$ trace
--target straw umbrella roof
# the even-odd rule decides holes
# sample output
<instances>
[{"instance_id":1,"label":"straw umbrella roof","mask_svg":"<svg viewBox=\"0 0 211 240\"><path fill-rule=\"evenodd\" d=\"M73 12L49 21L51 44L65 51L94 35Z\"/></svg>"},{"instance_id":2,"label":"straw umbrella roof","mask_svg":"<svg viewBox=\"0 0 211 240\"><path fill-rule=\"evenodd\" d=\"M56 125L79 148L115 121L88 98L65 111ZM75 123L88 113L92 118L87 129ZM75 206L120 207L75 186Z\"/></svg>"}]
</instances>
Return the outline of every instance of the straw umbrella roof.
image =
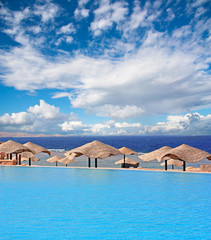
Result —
<instances>
[{"instance_id":1,"label":"straw umbrella roof","mask_svg":"<svg viewBox=\"0 0 211 240\"><path fill-rule=\"evenodd\" d=\"M20 154L23 156L21 157L31 158L33 156L38 154L39 153L44 152L42 153L47 153L50 157L51 153L51 152L45 148L36 144L35 144L31 142L26 142L28 143L22 144L33 151L33 154L29 153L24 153Z\"/></svg>"},{"instance_id":2,"label":"straw umbrella roof","mask_svg":"<svg viewBox=\"0 0 211 240\"><path fill-rule=\"evenodd\" d=\"M8 141L1 144L0 147L0 152L5 152L7 154L17 153L28 152L34 154L34 151L28 148L28 147L14 141L10 140L8 140Z\"/></svg>"},{"instance_id":3,"label":"straw umbrella roof","mask_svg":"<svg viewBox=\"0 0 211 240\"><path fill-rule=\"evenodd\" d=\"M64 164L67 164L71 162L73 162L77 163L77 161L75 161L75 160L68 157L66 157L61 159L58 161Z\"/></svg>"},{"instance_id":4,"label":"straw umbrella roof","mask_svg":"<svg viewBox=\"0 0 211 240\"><path fill-rule=\"evenodd\" d=\"M173 165L179 167L183 166L183 162L178 160L173 159L169 159L168 161L167 159L167 165ZM160 166L165 166L165 162L164 162L160 164L162 165Z\"/></svg>"},{"instance_id":5,"label":"straw umbrella roof","mask_svg":"<svg viewBox=\"0 0 211 240\"><path fill-rule=\"evenodd\" d=\"M109 145L103 143L99 141L95 140L95 141L88 143L72 150L66 153L65 152L65 156L68 156L73 154L74 152L75 156L76 157L80 157L78 156L84 155L88 157L89 158L96 158L103 159L114 155L118 155L122 154L119 150Z\"/></svg>"},{"instance_id":6,"label":"straw umbrella roof","mask_svg":"<svg viewBox=\"0 0 211 240\"><path fill-rule=\"evenodd\" d=\"M125 158L125 164L135 164L139 163L139 162L129 158ZM122 159L116 162L115 161L116 166L118 164L124 164L124 159Z\"/></svg>"},{"instance_id":7,"label":"straw umbrella roof","mask_svg":"<svg viewBox=\"0 0 211 240\"><path fill-rule=\"evenodd\" d=\"M172 149L171 147L165 146L163 147L162 147L158 149L148 153L138 156L141 160L145 161L149 161L156 160L160 162L161 162L161 158L167 151Z\"/></svg>"},{"instance_id":8,"label":"straw umbrella roof","mask_svg":"<svg viewBox=\"0 0 211 240\"><path fill-rule=\"evenodd\" d=\"M37 153L35 155L42 152L45 153L47 153L50 157L51 153L48 149L47 149L43 147L31 142L28 142L23 145L29 148L30 149L31 149Z\"/></svg>"},{"instance_id":9,"label":"straw umbrella roof","mask_svg":"<svg viewBox=\"0 0 211 240\"><path fill-rule=\"evenodd\" d=\"M206 158L209 160L211 160L211 154L202 150L195 148L185 144L183 144L175 148L171 149L166 152L161 156L161 160L162 160L166 157L170 157L168 158L183 160L183 161L192 163L200 161Z\"/></svg>"},{"instance_id":10,"label":"straw umbrella roof","mask_svg":"<svg viewBox=\"0 0 211 240\"><path fill-rule=\"evenodd\" d=\"M120 152L125 155L133 155L138 154L138 153L126 147L123 147L119 149Z\"/></svg>"},{"instance_id":11,"label":"straw umbrella roof","mask_svg":"<svg viewBox=\"0 0 211 240\"><path fill-rule=\"evenodd\" d=\"M58 156L54 156L46 160L47 161L50 163L58 162L58 161L62 159L62 157Z\"/></svg>"}]
</instances>

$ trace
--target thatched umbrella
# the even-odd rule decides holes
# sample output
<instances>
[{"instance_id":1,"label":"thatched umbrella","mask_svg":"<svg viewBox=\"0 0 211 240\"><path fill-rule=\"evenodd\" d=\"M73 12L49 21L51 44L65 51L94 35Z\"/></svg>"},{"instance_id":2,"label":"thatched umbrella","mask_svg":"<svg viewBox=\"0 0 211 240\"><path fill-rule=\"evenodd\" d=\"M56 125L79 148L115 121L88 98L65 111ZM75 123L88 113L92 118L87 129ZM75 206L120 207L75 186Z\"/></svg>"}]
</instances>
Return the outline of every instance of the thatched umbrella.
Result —
<instances>
[{"instance_id":1,"label":"thatched umbrella","mask_svg":"<svg viewBox=\"0 0 211 240\"><path fill-rule=\"evenodd\" d=\"M8 141L1 144L0 147L0 152L5 152L7 154L20 153L25 152L29 152L33 154L35 152L31 150L27 147L21 144L11 140L8 140Z\"/></svg>"},{"instance_id":2,"label":"thatched umbrella","mask_svg":"<svg viewBox=\"0 0 211 240\"><path fill-rule=\"evenodd\" d=\"M28 142L24 144L23 145L30 149L34 151L36 153L33 155L37 155L37 154L42 152L45 153L47 153L50 157L51 153L48 149L47 149L43 147L31 142Z\"/></svg>"},{"instance_id":3,"label":"thatched umbrella","mask_svg":"<svg viewBox=\"0 0 211 240\"><path fill-rule=\"evenodd\" d=\"M166 146L165 146L163 147L162 147L158 149L148 153L138 156L141 160L145 161L149 162L147 161L158 160L156 161L161 162L161 158L163 155L164 154L169 150L173 148ZM167 170L167 159L170 159L168 158L164 159L165 161L165 170Z\"/></svg>"},{"instance_id":4,"label":"thatched umbrella","mask_svg":"<svg viewBox=\"0 0 211 240\"><path fill-rule=\"evenodd\" d=\"M46 160L47 161L50 163L52 163L56 162L56 167L58 164L58 162L63 158L59 156L54 156Z\"/></svg>"},{"instance_id":5,"label":"thatched umbrella","mask_svg":"<svg viewBox=\"0 0 211 240\"><path fill-rule=\"evenodd\" d=\"M183 166L183 162L179 160L172 159L168 159L170 160L167 160L167 165L172 165L172 169L174 169L174 166L180 167ZM160 164L162 165L160 166L165 166L166 163L164 162Z\"/></svg>"},{"instance_id":6,"label":"thatched umbrella","mask_svg":"<svg viewBox=\"0 0 211 240\"><path fill-rule=\"evenodd\" d=\"M123 163L123 168L126 162L125 161L126 154L127 155L133 155L138 154L138 153L126 147L123 147L118 150L124 155L124 160L123 158L124 162Z\"/></svg>"},{"instance_id":7,"label":"thatched umbrella","mask_svg":"<svg viewBox=\"0 0 211 240\"><path fill-rule=\"evenodd\" d=\"M73 159L72 158L71 156L69 157L62 158L58 161L66 165L67 168L67 165L71 162L75 162L76 163L78 162Z\"/></svg>"},{"instance_id":8,"label":"thatched umbrella","mask_svg":"<svg viewBox=\"0 0 211 240\"><path fill-rule=\"evenodd\" d=\"M121 164L121 167L125 168L128 167L128 169L131 165L132 166L136 168L139 166L139 162L129 158L125 158L120 160L114 163L117 165L117 164Z\"/></svg>"},{"instance_id":9,"label":"thatched umbrella","mask_svg":"<svg viewBox=\"0 0 211 240\"><path fill-rule=\"evenodd\" d=\"M169 150L161 156L161 160L167 157L174 159L177 159L183 161L183 171L185 171L185 164L186 162L193 163L203 160L204 158L208 158L206 159L211 160L211 154L202 150L190 146L185 144L183 144L175 148Z\"/></svg>"},{"instance_id":10,"label":"thatched umbrella","mask_svg":"<svg viewBox=\"0 0 211 240\"><path fill-rule=\"evenodd\" d=\"M51 152L45 148L36 144L35 144L31 142L28 142L24 144L23 145L33 151L33 155L32 153L23 153L21 154L23 158L24 157L29 159L29 167L31 164L31 158L36 155L42 152L45 153L47 153L50 157L51 153Z\"/></svg>"},{"instance_id":11,"label":"thatched umbrella","mask_svg":"<svg viewBox=\"0 0 211 240\"><path fill-rule=\"evenodd\" d=\"M82 155L84 155L88 157L88 167L92 166L91 165L91 158L95 158L95 166L97 169L97 158L102 159L106 158L111 156L118 155L122 154L119 150L109 145L103 143L99 141L95 140L95 141L88 143L72 150L66 153L65 152L65 156L69 156L73 154L74 154L74 157L78 157Z\"/></svg>"},{"instance_id":12,"label":"thatched umbrella","mask_svg":"<svg viewBox=\"0 0 211 240\"><path fill-rule=\"evenodd\" d=\"M16 154L16 160L18 156L17 155L18 154L25 152L27 152L31 154L34 154L34 151L23 145L14 141L10 140L8 140L8 141L1 144L0 147L0 152L5 152L6 154L10 154L10 159L12 159L12 154ZM21 157L19 154L19 164L21 164Z\"/></svg>"}]
</instances>

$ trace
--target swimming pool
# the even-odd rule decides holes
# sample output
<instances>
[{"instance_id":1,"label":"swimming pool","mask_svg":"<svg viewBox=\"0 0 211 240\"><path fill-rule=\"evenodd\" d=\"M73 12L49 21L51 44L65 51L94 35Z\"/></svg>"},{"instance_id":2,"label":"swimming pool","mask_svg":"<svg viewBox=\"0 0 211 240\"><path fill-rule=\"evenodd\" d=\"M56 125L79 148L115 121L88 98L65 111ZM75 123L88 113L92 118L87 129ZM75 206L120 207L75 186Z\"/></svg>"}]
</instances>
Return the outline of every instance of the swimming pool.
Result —
<instances>
[{"instance_id":1,"label":"swimming pool","mask_svg":"<svg viewBox=\"0 0 211 240\"><path fill-rule=\"evenodd\" d=\"M31 167L0 167L0 239L31 239L109 239L189 239L211 239L211 216L210 212L211 204L211 189L210 185L211 179L211 174L142 171L87 169Z\"/></svg>"}]
</instances>

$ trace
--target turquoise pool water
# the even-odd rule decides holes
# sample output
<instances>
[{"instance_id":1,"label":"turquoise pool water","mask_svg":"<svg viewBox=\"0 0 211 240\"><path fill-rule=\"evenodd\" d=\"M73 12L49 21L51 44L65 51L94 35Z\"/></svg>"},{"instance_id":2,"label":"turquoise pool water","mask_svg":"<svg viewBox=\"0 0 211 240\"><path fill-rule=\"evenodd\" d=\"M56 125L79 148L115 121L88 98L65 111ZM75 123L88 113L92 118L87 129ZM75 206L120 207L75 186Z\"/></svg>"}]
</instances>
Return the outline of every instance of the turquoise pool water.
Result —
<instances>
[{"instance_id":1,"label":"turquoise pool water","mask_svg":"<svg viewBox=\"0 0 211 240\"><path fill-rule=\"evenodd\" d=\"M211 206L211 174L142 171L114 170L88 169L21 167L0 167L0 239L25 239L29 240L36 239L62 239L134 239L180 239L211 239L211 216L210 212Z\"/></svg>"}]
</instances>

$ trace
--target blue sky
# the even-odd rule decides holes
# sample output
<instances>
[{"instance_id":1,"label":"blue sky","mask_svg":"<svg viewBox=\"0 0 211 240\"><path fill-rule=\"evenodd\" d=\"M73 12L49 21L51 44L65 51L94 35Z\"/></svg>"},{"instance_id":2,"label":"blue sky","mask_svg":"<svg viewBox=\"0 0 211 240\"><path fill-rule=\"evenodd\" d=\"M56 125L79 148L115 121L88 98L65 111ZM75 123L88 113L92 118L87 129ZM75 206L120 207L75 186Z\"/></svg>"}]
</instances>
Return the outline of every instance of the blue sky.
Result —
<instances>
[{"instance_id":1,"label":"blue sky","mask_svg":"<svg viewBox=\"0 0 211 240\"><path fill-rule=\"evenodd\" d=\"M0 104L0 132L15 132L35 134L78 135L157 135L161 134L196 135L211 134L211 79L210 75L211 51L211 2L207 0L157 0L153 1L145 0L115 0L91 0L24 0L20 1L10 0L0 0Z\"/></svg>"}]
</instances>

